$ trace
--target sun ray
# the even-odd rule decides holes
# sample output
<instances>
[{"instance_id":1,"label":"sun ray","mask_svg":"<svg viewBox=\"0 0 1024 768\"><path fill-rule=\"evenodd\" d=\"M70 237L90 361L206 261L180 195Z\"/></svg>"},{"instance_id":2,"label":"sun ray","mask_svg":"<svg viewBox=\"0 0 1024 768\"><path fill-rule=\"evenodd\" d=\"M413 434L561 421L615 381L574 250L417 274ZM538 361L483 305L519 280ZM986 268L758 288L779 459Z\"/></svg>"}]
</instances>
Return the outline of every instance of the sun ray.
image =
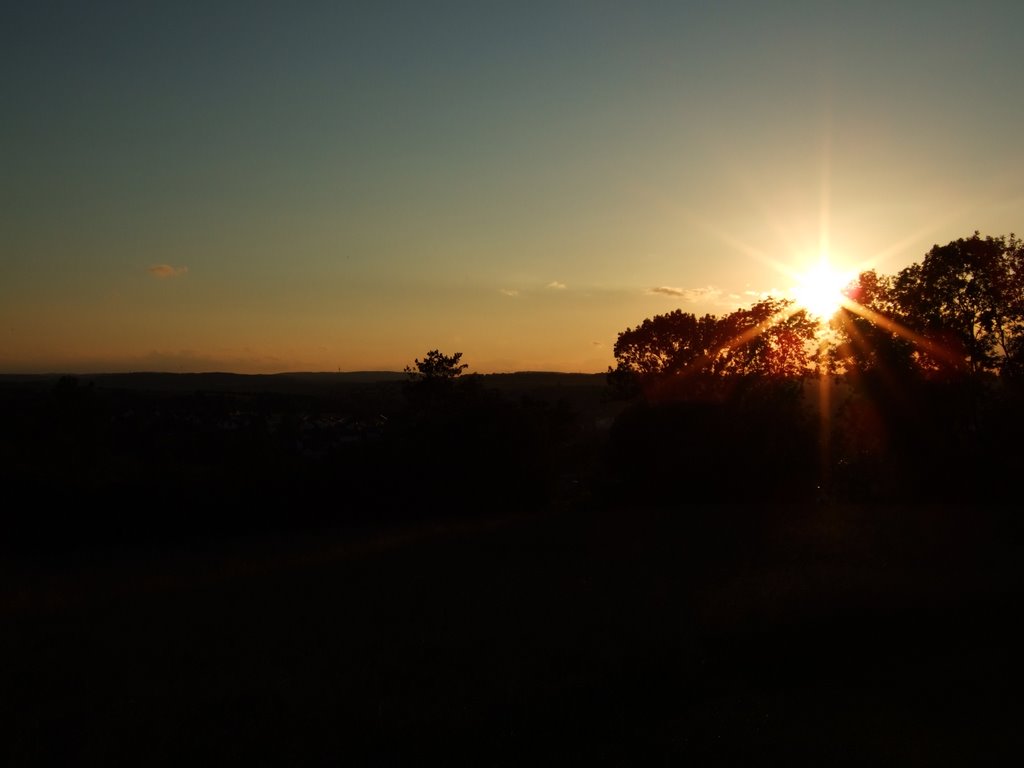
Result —
<instances>
[{"instance_id":1,"label":"sun ray","mask_svg":"<svg viewBox=\"0 0 1024 768\"><path fill-rule=\"evenodd\" d=\"M786 320L802 309L794 304L787 304L785 307L768 318L726 341L717 349L710 354L703 355L679 372L680 376L694 375L712 364L719 355L728 350L738 349L764 332L771 327Z\"/></svg>"},{"instance_id":2,"label":"sun ray","mask_svg":"<svg viewBox=\"0 0 1024 768\"><path fill-rule=\"evenodd\" d=\"M787 319L800 310L796 305L790 304L766 319L748 329L727 342L725 347L729 349L734 349L742 346L761 334L769 328Z\"/></svg>"},{"instance_id":3,"label":"sun ray","mask_svg":"<svg viewBox=\"0 0 1024 768\"><path fill-rule=\"evenodd\" d=\"M913 331L894 320L859 303L847 297L842 303L843 307L880 327L909 341L934 359L953 365L959 364L962 360L959 356L932 340Z\"/></svg>"},{"instance_id":4,"label":"sun ray","mask_svg":"<svg viewBox=\"0 0 1024 768\"><path fill-rule=\"evenodd\" d=\"M705 221L698 219L693 219L693 222L707 233L751 259L766 263L772 263L771 259L763 250L759 249L752 245Z\"/></svg>"}]
</instances>

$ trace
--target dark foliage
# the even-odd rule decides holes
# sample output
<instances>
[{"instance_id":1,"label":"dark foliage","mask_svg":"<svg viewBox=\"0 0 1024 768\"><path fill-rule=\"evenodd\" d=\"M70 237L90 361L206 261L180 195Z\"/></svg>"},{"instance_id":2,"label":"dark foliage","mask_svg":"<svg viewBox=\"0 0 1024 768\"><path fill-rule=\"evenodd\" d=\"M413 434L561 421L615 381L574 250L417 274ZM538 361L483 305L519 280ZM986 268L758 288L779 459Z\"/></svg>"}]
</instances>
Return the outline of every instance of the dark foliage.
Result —
<instances>
[{"instance_id":1,"label":"dark foliage","mask_svg":"<svg viewBox=\"0 0 1024 768\"><path fill-rule=\"evenodd\" d=\"M258 532L389 523L404 520L481 514L541 507L557 475L560 452L575 453L582 436L575 411L564 399L511 398L487 387L478 377L425 376L408 383L350 384L336 391L313 386L306 392L179 392L104 388L78 378L12 383L0 389L0 414L5 426L0 438L0 479L12 503L6 506L4 550L59 556L71 550L117 550L228 538Z\"/></svg>"},{"instance_id":2,"label":"dark foliage","mask_svg":"<svg viewBox=\"0 0 1024 768\"><path fill-rule=\"evenodd\" d=\"M624 412L612 429L612 461L620 480L620 494L629 499L680 506L718 504L764 504L787 501L796 503L814 498L817 490L817 464L813 426L801 402L800 391L790 382L746 382L727 399L715 401L676 400L653 404L641 401Z\"/></svg>"}]
</instances>

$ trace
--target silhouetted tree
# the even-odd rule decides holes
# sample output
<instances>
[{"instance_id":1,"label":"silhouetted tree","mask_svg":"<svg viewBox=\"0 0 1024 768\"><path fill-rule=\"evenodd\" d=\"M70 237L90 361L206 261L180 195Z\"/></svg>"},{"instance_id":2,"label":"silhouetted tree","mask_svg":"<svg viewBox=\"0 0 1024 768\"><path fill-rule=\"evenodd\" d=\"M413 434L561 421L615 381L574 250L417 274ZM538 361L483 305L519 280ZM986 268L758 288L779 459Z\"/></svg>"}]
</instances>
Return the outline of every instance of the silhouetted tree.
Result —
<instances>
[{"instance_id":1,"label":"silhouetted tree","mask_svg":"<svg viewBox=\"0 0 1024 768\"><path fill-rule=\"evenodd\" d=\"M715 349L719 320L709 313L699 318L694 314L676 311L646 319L637 328L628 328L620 333L614 347L617 366L608 370L608 381L614 393L622 399L628 399L642 392L657 397L653 390L680 389L685 386L691 396L706 386L707 368Z\"/></svg>"},{"instance_id":2,"label":"silhouetted tree","mask_svg":"<svg viewBox=\"0 0 1024 768\"><path fill-rule=\"evenodd\" d=\"M717 343L719 321L715 316L707 314L699 318L692 314L676 310L670 313L646 319L634 329L629 327L619 335L614 347L614 353L619 369L629 371L641 377L656 375L681 373L696 365L701 365L707 362Z\"/></svg>"},{"instance_id":3,"label":"silhouetted tree","mask_svg":"<svg viewBox=\"0 0 1024 768\"><path fill-rule=\"evenodd\" d=\"M925 370L946 373L1002 372L1020 366L1024 326L1024 245L1015 235L983 238L976 232L969 238L963 238L931 249L920 263L905 268L894 278L893 289L898 319L938 345L946 354L938 356L920 348L916 352Z\"/></svg>"},{"instance_id":4,"label":"silhouetted tree","mask_svg":"<svg viewBox=\"0 0 1024 768\"><path fill-rule=\"evenodd\" d=\"M742 378L770 377L779 378L798 378L813 371L814 342L820 325L803 310L797 310L790 300L770 298L720 318L710 314L700 317L678 310L646 320L636 328L628 328L619 335L614 348L617 366L609 371L609 384L620 393L641 390L653 397L703 397L720 394L723 384Z\"/></svg>"},{"instance_id":5,"label":"silhouetted tree","mask_svg":"<svg viewBox=\"0 0 1024 768\"><path fill-rule=\"evenodd\" d=\"M831 326L835 335L828 353L828 367L832 372L845 373L857 376L869 375L904 378L918 371L914 353L914 343L908 336L900 333L896 325L883 323L883 320L901 321L905 319L897 302L893 276L878 275L873 269L861 273L857 279L847 290L848 296L867 312L860 313L844 306L832 317Z\"/></svg>"},{"instance_id":6,"label":"silhouetted tree","mask_svg":"<svg viewBox=\"0 0 1024 768\"><path fill-rule=\"evenodd\" d=\"M408 401L418 409L434 410L449 403L456 390L455 383L469 364L461 363L462 353L458 352L448 356L436 349L428 352L423 360L415 359L414 365L405 367L404 372L410 377L405 387L405 393Z\"/></svg>"},{"instance_id":7,"label":"silhouetted tree","mask_svg":"<svg viewBox=\"0 0 1024 768\"><path fill-rule=\"evenodd\" d=\"M775 378L798 378L813 372L814 343L820 324L803 309L796 309L792 300L768 298L753 305L749 308L736 310L719 321L716 335L717 349L714 354L713 369L718 376L768 377Z\"/></svg>"},{"instance_id":8,"label":"silhouetted tree","mask_svg":"<svg viewBox=\"0 0 1024 768\"><path fill-rule=\"evenodd\" d=\"M1004 425L1014 421L1018 397L1009 382L1020 372L1024 340L1024 248L1016 236L983 238L975 234L931 249L920 263L912 264L892 277L863 272L849 294L858 304L838 312L833 322L837 342L831 352L834 369L846 374L851 393L839 410L835 443L842 454L841 472L851 495L862 494L864 498L995 498L985 478L1016 449Z\"/></svg>"},{"instance_id":9,"label":"silhouetted tree","mask_svg":"<svg viewBox=\"0 0 1024 768\"><path fill-rule=\"evenodd\" d=\"M436 349L428 352L423 360L415 359L414 366L406 366L404 371L413 381L432 380L452 380L461 375L464 370L468 368L468 364L460 363L463 354L459 352L449 356L441 353Z\"/></svg>"},{"instance_id":10,"label":"silhouetted tree","mask_svg":"<svg viewBox=\"0 0 1024 768\"><path fill-rule=\"evenodd\" d=\"M427 515L487 512L497 507L511 508L543 499L546 485L557 472L552 458L556 442L568 431L557 423L565 417L526 401L513 401L484 386L482 377L461 375L468 365L461 362L462 353L447 355L432 349L425 358L404 369L409 377L405 390L408 407L395 421L389 467L403 481L400 487L391 490L411 515ZM417 489L444 485L458 490L439 508L430 493L424 495Z\"/></svg>"}]
</instances>

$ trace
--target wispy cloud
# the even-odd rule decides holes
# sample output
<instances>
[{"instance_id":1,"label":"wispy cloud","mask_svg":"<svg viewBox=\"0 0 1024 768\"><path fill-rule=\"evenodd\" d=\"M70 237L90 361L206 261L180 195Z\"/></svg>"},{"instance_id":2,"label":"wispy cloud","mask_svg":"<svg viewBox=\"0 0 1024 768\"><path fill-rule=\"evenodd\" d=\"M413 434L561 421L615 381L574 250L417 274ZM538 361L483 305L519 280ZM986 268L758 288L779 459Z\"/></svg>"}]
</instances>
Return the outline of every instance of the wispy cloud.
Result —
<instances>
[{"instance_id":1,"label":"wispy cloud","mask_svg":"<svg viewBox=\"0 0 1024 768\"><path fill-rule=\"evenodd\" d=\"M182 276L188 272L187 266L173 266L166 264L159 264L148 267L147 272L158 279L164 279Z\"/></svg>"},{"instance_id":2,"label":"wispy cloud","mask_svg":"<svg viewBox=\"0 0 1024 768\"><path fill-rule=\"evenodd\" d=\"M558 281L553 281L549 283L545 286L549 289L559 290L563 290L567 287L566 284L562 283Z\"/></svg>"},{"instance_id":3,"label":"wispy cloud","mask_svg":"<svg viewBox=\"0 0 1024 768\"><path fill-rule=\"evenodd\" d=\"M663 286L650 289L649 293L656 294L661 294L670 296L681 297L685 295L685 291L684 289L667 286Z\"/></svg>"},{"instance_id":4,"label":"wispy cloud","mask_svg":"<svg viewBox=\"0 0 1024 768\"><path fill-rule=\"evenodd\" d=\"M500 289L500 293L506 296L513 297L518 297L519 295L518 290L510 289L505 289Z\"/></svg>"},{"instance_id":5,"label":"wispy cloud","mask_svg":"<svg viewBox=\"0 0 1024 768\"><path fill-rule=\"evenodd\" d=\"M722 292L720 289L710 286L698 288L681 288L669 286L661 286L649 289L648 294L664 295L672 297L680 298L686 301L715 300L721 296Z\"/></svg>"}]
</instances>

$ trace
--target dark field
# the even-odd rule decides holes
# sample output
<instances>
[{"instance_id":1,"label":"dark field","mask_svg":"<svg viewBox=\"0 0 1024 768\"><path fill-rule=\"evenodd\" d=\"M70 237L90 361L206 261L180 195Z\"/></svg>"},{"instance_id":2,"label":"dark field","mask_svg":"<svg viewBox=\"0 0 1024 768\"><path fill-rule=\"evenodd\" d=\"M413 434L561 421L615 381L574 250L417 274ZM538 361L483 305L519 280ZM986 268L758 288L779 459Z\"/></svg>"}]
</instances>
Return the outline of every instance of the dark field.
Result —
<instances>
[{"instance_id":1,"label":"dark field","mask_svg":"<svg viewBox=\"0 0 1024 768\"><path fill-rule=\"evenodd\" d=\"M593 392L569 395L558 408L534 388L511 418L537 417L524 441L545 437L550 444L541 466L502 464L478 481L482 466L454 449L429 465L386 464L398 488L374 497L348 481L362 512L317 485L293 498L332 509L314 514L276 509L284 498L271 482L266 508L241 490L244 507L221 506L240 473L160 498L163 481L132 479L133 502L115 502L126 490L116 477L99 486L55 469L79 466L65 457L44 466L11 429L5 447L11 499L2 595L4 763L14 765L108 763L424 764L518 765L523 764L1003 764L1020 749L1021 526L1013 503L851 501L840 498L779 499L788 485L773 486L763 503L702 502L631 491L635 475L617 473L615 439L588 426L614 409ZM23 522L33 511L30 486L45 498L107 498L108 507L47 514L81 532L77 540ZM312 482L351 448L343 441L286 469ZM90 428L99 468L123 455L101 417ZM291 454L268 437L252 481ZM381 437L401 457L438 433ZM154 509L161 525L113 526ZM133 455L143 469L165 455L147 447ZM49 491L33 484L40 477L58 478ZM676 491L695 479L679 468ZM170 477L196 469L183 458ZM15 398L24 414L33 408L23 392ZM503 410L487 429L506 429ZM370 436L359 450L377 450Z\"/></svg>"}]
</instances>

